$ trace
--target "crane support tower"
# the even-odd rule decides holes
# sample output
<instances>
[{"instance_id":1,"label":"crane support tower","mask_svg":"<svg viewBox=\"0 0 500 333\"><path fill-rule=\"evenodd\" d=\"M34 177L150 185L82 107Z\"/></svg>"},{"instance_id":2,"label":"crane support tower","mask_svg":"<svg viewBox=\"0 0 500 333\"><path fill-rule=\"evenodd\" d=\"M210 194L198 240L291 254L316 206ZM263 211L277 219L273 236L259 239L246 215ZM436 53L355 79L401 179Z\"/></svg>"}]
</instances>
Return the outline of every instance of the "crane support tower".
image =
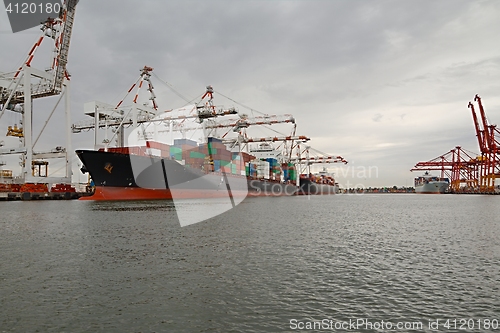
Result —
<instances>
[{"instance_id":1,"label":"crane support tower","mask_svg":"<svg viewBox=\"0 0 500 333\"><path fill-rule=\"evenodd\" d=\"M13 154L23 155L21 164L22 172L21 176L17 177L17 182L30 183L71 184L71 156L72 152L71 143L70 90L70 77L67 71L68 56L77 0L64 0L60 12L56 13L57 17L49 18L42 23L40 36L31 49L22 65L15 72L5 73L0 73L0 119L7 112L13 112L22 114L22 128L9 128L8 135L16 136L21 139L22 143L17 149L0 149L0 155ZM57 147L49 151L35 153L34 148L49 121L64 96L65 140L65 145ZM34 138L32 125L34 120L43 123L40 119L40 112L33 112L33 100L57 95L61 95L58 100L38 136ZM46 174L41 175L36 171L38 165L46 165L46 159L65 159L65 175L61 177L50 177ZM53 54L51 54L51 63L48 69L41 70L33 67L33 62L42 43L48 39L53 45Z\"/></svg>"},{"instance_id":2,"label":"crane support tower","mask_svg":"<svg viewBox=\"0 0 500 333\"><path fill-rule=\"evenodd\" d=\"M477 157L479 169L479 188L482 193L491 193L498 192L498 187L495 187L495 180L500 177L500 145L499 141L500 133L496 125L489 124L480 96L476 94L474 100L478 104L481 121L479 122L473 103L469 102L469 108L471 109L476 133L481 155Z\"/></svg>"}]
</instances>

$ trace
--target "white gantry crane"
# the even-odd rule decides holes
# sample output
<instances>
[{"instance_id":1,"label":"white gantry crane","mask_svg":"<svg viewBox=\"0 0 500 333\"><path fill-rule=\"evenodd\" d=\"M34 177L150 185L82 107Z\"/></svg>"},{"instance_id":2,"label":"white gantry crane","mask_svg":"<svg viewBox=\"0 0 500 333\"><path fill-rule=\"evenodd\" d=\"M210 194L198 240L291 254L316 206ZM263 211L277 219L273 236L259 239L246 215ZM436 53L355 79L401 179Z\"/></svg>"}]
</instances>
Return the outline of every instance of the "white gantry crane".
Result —
<instances>
[{"instance_id":1,"label":"white gantry crane","mask_svg":"<svg viewBox=\"0 0 500 333\"><path fill-rule=\"evenodd\" d=\"M19 182L32 183L56 183L71 184L71 126L69 84L70 78L66 68L77 0L64 0L60 12L54 14L55 18L49 18L41 25L41 35L30 51L24 62L16 71L8 73L0 73L0 119L7 112L13 112L22 114L22 123L20 127L10 125L6 135L18 137L23 143L17 148L0 148L0 155L15 154L22 154L22 174L19 178ZM64 110L65 120L65 145L57 147L47 152L34 152L34 148L49 121L63 97L65 104ZM53 46L53 55L49 69L40 70L32 66L37 51L43 42L48 39ZM47 119L41 121L38 113L33 114L32 101L36 99L57 95L61 95ZM47 173L36 173L37 167L48 165L47 159L65 159L65 177L49 177ZM39 135L34 139L32 125L35 119L44 125Z\"/></svg>"},{"instance_id":2,"label":"white gantry crane","mask_svg":"<svg viewBox=\"0 0 500 333\"><path fill-rule=\"evenodd\" d=\"M253 125L271 125L281 123L295 123L293 116L288 114L283 116L271 115L252 117L241 114L234 108L224 109L213 104L213 90L212 86L207 86L205 92L198 103L187 108L184 115L170 115L173 110L159 111L153 85L150 79L153 68L144 66L138 79L130 88L124 98L115 106L105 103L96 101L87 103L85 107L85 114L95 118L90 121L83 121L72 125L72 133L78 133L83 131L94 130L95 140L95 149L99 148L100 142L97 136L98 128L112 128L115 133L111 139L106 138L102 141L107 145L115 138L116 146L120 147L124 145L123 132L124 125L134 128L141 124L151 125L156 123L160 123L166 126L168 132L185 132L203 129L205 137L215 136L218 129L228 128L234 132L240 132ZM149 103L140 103L138 98L145 86L146 87ZM238 117L220 121L219 116L239 115ZM123 102L129 95L132 100L131 105L127 105ZM187 120L194 121L186 124ZM160 133L166 132L160 129Z\"/></svg>"}]
</instances>

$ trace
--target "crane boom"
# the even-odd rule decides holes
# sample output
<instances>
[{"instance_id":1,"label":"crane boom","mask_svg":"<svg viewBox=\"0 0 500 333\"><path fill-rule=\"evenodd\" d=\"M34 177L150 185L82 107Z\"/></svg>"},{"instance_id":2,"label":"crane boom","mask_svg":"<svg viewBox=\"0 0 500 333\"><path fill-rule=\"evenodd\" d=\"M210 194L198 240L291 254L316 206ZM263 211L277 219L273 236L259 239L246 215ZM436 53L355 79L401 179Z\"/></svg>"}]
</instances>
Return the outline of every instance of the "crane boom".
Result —
<instances>
[{"instance_id":1,"label":"crane boom","mask_svg":"<svg viewBox=\"0 0 500 333\"><path fill-rule=\"evenodd\" d=\"M333 156L327 155L329 156L306 157L302 158L296 157L291 159L290 162L302 163L303 164L324 163L342 163L347 164L348 162L341 156Z\"/></svg>"},{"instance_id":2,"label":"crane boom","mask_svg":"<svg viewBox=\"0 0 500 333\"><path fill-rule=\"evenodd\" d=\"M277 116L279 115L270 115L263 117L253 117L234 120L234 119L228 121L206 124L206 129L221 128L234 128L247 127L253 125L268 125L282 123L295 123L293 116L289 115ZM154 119L149 116L139 116L137 120L138 124L170 121L190 119L195 119L199 118L198 115L188 115L184 116L180 115L181 116L167 117L159 117ZM99 121L99 128L114 127L121 125L130 125L134 122L130 119L123 121L119 114L116 112L114 117L110 116L107 121ZM74 124L72 127L74 133L78 133L84 130L89 130L95 128L94 121L86 121L78 124ZM219 110L218 113L226 115L230 114L234 114L233 109L229 109L227 110ZM187 128L186 126L182 131L195 130L199 129L199 127Z\"/></svg>"},{"instance_id":3,"label":"crane boom","mask_svg":"<svg viewBox=\"0 0 500 333\"><path fill-rule=\"evenodd\" d=\"M304 136L300 135L302 136L293 136L273 137L251 138L245 138L245 137L238 139L237 138L233 139L228 139L222 141L225 143L233 143L239 141L243 143L250 143L267 142L290 141L295 140L308 141L311 139L308 137Z\"/></svg>"},{"instance_id":4,"label":"crane boom","mask_svg":"<svg viewBox=\"0 0 500 333\"><path fill-rule=\"evenodd\" d=\"M476 134L478 141L481 153L486 153L485 149L484 134L484 130L481 130L481 128L475 111L474 106L470 101L468 107L471 109L475 128Z\"/></svg>"},{"instance_id":5,"label":"crane boom","mask_svg":"<svg viewBox=\"0 0 500 333\"><path fill-rule=\"evenodd\" d=\"M491 149L491 145L492 146L488 123L485 112L483 106L481 102L481 98L476 93L474 100L477 101L479 106L481 118L482 120L484 137L483 142L484 147L488 150Z\"/></svg>"},{"instance_id":6,"label":"crane boom","mask_svg":"<svg viewBox=\"0 0 500 333\"><path fill-rule=\"evenodd\" d=\"M41 26L42 34L30 50L22 66L19 67L12 77L9 73L0 73L0 104L4 104L0 117L6 109L12 109L13 104L24 104L26 91L22 84L24 83L23 76L28 67L31 71L30 75L37 81L30 83L30 91L29 95L31 99L39 98L57 95L61 94L64 78L69 78L66 68L76 5L79 0L65 0L62 9L57 18L48 18ZM33 68L32 65L36 53L45 38L52 39L56 50L50 69L44 71Z\"/></svg>"},{"instance_id":7,"label":"crane boom","mask_svg":"<svg viewBox=\"0 0 500 333\"><path fill-rule=\"evenodd\" d=\"M60 15L62 19L63 23L63 30L59 38L60 39L59 43L58 54L55 59L56 63L56 71L54 83L54 89L59 90L63 87L62 86L64 76L67 76L66 67L68 59L69 48L73 25L76 6L78 0L65 0L65 7Z\"/></svg>"}]
</instances>

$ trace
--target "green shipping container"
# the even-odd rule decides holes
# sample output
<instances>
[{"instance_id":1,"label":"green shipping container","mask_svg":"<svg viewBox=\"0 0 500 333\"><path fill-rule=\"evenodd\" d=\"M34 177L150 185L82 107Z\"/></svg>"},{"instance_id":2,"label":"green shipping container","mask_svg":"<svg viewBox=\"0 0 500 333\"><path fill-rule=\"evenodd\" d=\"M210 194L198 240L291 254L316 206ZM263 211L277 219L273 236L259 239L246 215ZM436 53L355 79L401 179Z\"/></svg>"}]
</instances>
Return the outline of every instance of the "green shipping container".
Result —
<instances>
[{"instance_id":1,"label":"green shipping container","mask_svg":"<svg viewBox=\"0 0 500 333\"><path fill-rule=\"evenodd\" d=\"M179 160L179 161L183 159L182 157L182 153L176 153L171 156L173 156L175 160Z\"/></svg>"},{"instance_id":2,"label":"green shipping container","mask_svg":"<svg viewBox=\"0 0 500 333\"><path fill-rule=\"evenodd\" d=\"M176 154L177 153L182 153L182 148L173 146L170 146L170 153Z\"/></svg>"},{"instance_id":3,"label":"green shipping container","mask_svg":"<svg viewBox=\"0 0 500 333\"><path fill-rule=\"evenodd\" d=\"M221 166L228 166L232 163L230 161L222 160L220 162Z\"/></svg>"},{"instance_id":4,"label":"green shipping container","mask_svg":"<svg viewBox=\"0 0 500 333\"><path fill-rule=\"evenodd\" d=\"M205 154L195 151L191 151L190 154L190 158L201 158L201 159L205 158Z\"/></svg>"},{"instance_id":5,"label":"green shipping container","mask_svg":"<svg viewBox=\"0 0 500 333\"><path fill-rule=\"evenodd\" d=\"M237 172L237 166L234 164L231 165L231 170L232 174L236 174Z\"/></svg>"}]
</instances>

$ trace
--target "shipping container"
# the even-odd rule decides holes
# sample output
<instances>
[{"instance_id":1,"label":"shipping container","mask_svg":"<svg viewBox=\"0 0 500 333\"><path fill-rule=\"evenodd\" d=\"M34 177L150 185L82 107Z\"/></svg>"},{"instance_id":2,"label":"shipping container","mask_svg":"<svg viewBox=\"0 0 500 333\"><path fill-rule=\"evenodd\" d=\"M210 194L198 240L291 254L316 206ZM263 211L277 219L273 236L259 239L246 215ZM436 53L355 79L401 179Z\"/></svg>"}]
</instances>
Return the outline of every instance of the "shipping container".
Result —
<instances>
[{"instance_id":1,"label":"shipping container","mask_svg":"<svg viewBox=\"0 0 500 333\"><path fill-rule=\"evenodd\" d=\"M211 143L222 143L222 139L214 137L208 137L208 142Z\"/></svg>"},{"instance_id":2,"label":"shipping container","mask_svg":"<svg viewBox=\"0 0 500 333\"><path fill-rule=\"evenodd\" d=\"M207 150L207 154L212 155L214 155L218 154L218 150L215 148L208 147Z\"/></svg>"},{"instance_id":3,"label":"shipping container","mask_svg":"<svg viewBox=\"0 0 500 333\"><path fill-rule=\"evenodd\" d=\"M268 162L270 166L274 166L278 164L278 163L277 159L273 158L268 158L264 160Z\"/></svg>"},{"instance_id":4,"label":"shipping container","mask_svg":"<svg viewBox=\"0 0 500 333\"><path fill-rule=\"evenodd\" d=\"M220 170L221 164L220 165L220 160L214 160L214 169L216 172Z\"/></svg>"},{"instance_id":5,"label":"shipping container","mask_svg":"<svg viewBox=\"0 0 500 333\"><path fill-rule=\"evenodd\" d=\"M199 158L204 159L206 155L200 152L196 151L190 151L190 154L189 154L191 158Z\"/></svg>"},{"instance_id":6,"label":"shipping container","mask_svg":"<svg viewBox=\"0 0 500 333\"><path fill-rule=\"evenodd\" d=\"M227 151L227 147L223 144L213 143L208 143L207 147L209 148L207 149L218 149L222 151Z\"/></svg>"},{"instance_id":7,"label":"shipping container","mask_svg":"<svg viewBox=\"0 0 500 333\"><path fill-rule=\"evenodd\" d=\"M170 146L169 150L171 154L174 153L182 153L182 148L177 146Z\"/></svg>"},{"instance_id":8,"label":"shipping container","mask_svg":"<svg viewBox=\"0 0 500 333\"><path fill-rule=\"evenodd\" d=\"M174 139L174 145L179 146L183 145L187 145L191 147L197 147L198 145L199 144L195 141L188 139Z\"/></svg>"},{"instance_id":9,"label":"shipping container","mask_svg":"<svg viewBox=\"0 0 500 333\"><path fill-rule=\"evenodd\" d=\"M170 145L159 142L153 141L146 141L146 147L149 148L153 148L163 150L168 150L169 148L169 146Z\"/></svg>"},{"instance_id":10,"label":"shipping container","mask_svg":"<svg viewBox=\"0 0 500 333\"><path fill-rule=\"evenodd\" d=\"M257 176L260 178L269 179L270 175L270 169L269 162L262 160L261 160L257 162Z\"/></svg>"},{"instance_id":11,"label":"shipping container","mask_svg":"<svg viewBox=\"0 0 500 333\"><path fill-rule=\"evenodd\" d=\"M248 162L255 159L255 156L249 154L245 152L241 152L241 155L244 161L247 162Z\"/></svg>"},{"instance_id":12,"label":"shipping container","mask_svg":"<svg viewBox=\"0 0 500 333\"><path fill-rule=\"evenodd\" d=\"M145 155L153 156L157 156L157 157L161 156L161 150L156 148L147 148L145 152L147 154Z\"/></svg>"}]
</instances>

